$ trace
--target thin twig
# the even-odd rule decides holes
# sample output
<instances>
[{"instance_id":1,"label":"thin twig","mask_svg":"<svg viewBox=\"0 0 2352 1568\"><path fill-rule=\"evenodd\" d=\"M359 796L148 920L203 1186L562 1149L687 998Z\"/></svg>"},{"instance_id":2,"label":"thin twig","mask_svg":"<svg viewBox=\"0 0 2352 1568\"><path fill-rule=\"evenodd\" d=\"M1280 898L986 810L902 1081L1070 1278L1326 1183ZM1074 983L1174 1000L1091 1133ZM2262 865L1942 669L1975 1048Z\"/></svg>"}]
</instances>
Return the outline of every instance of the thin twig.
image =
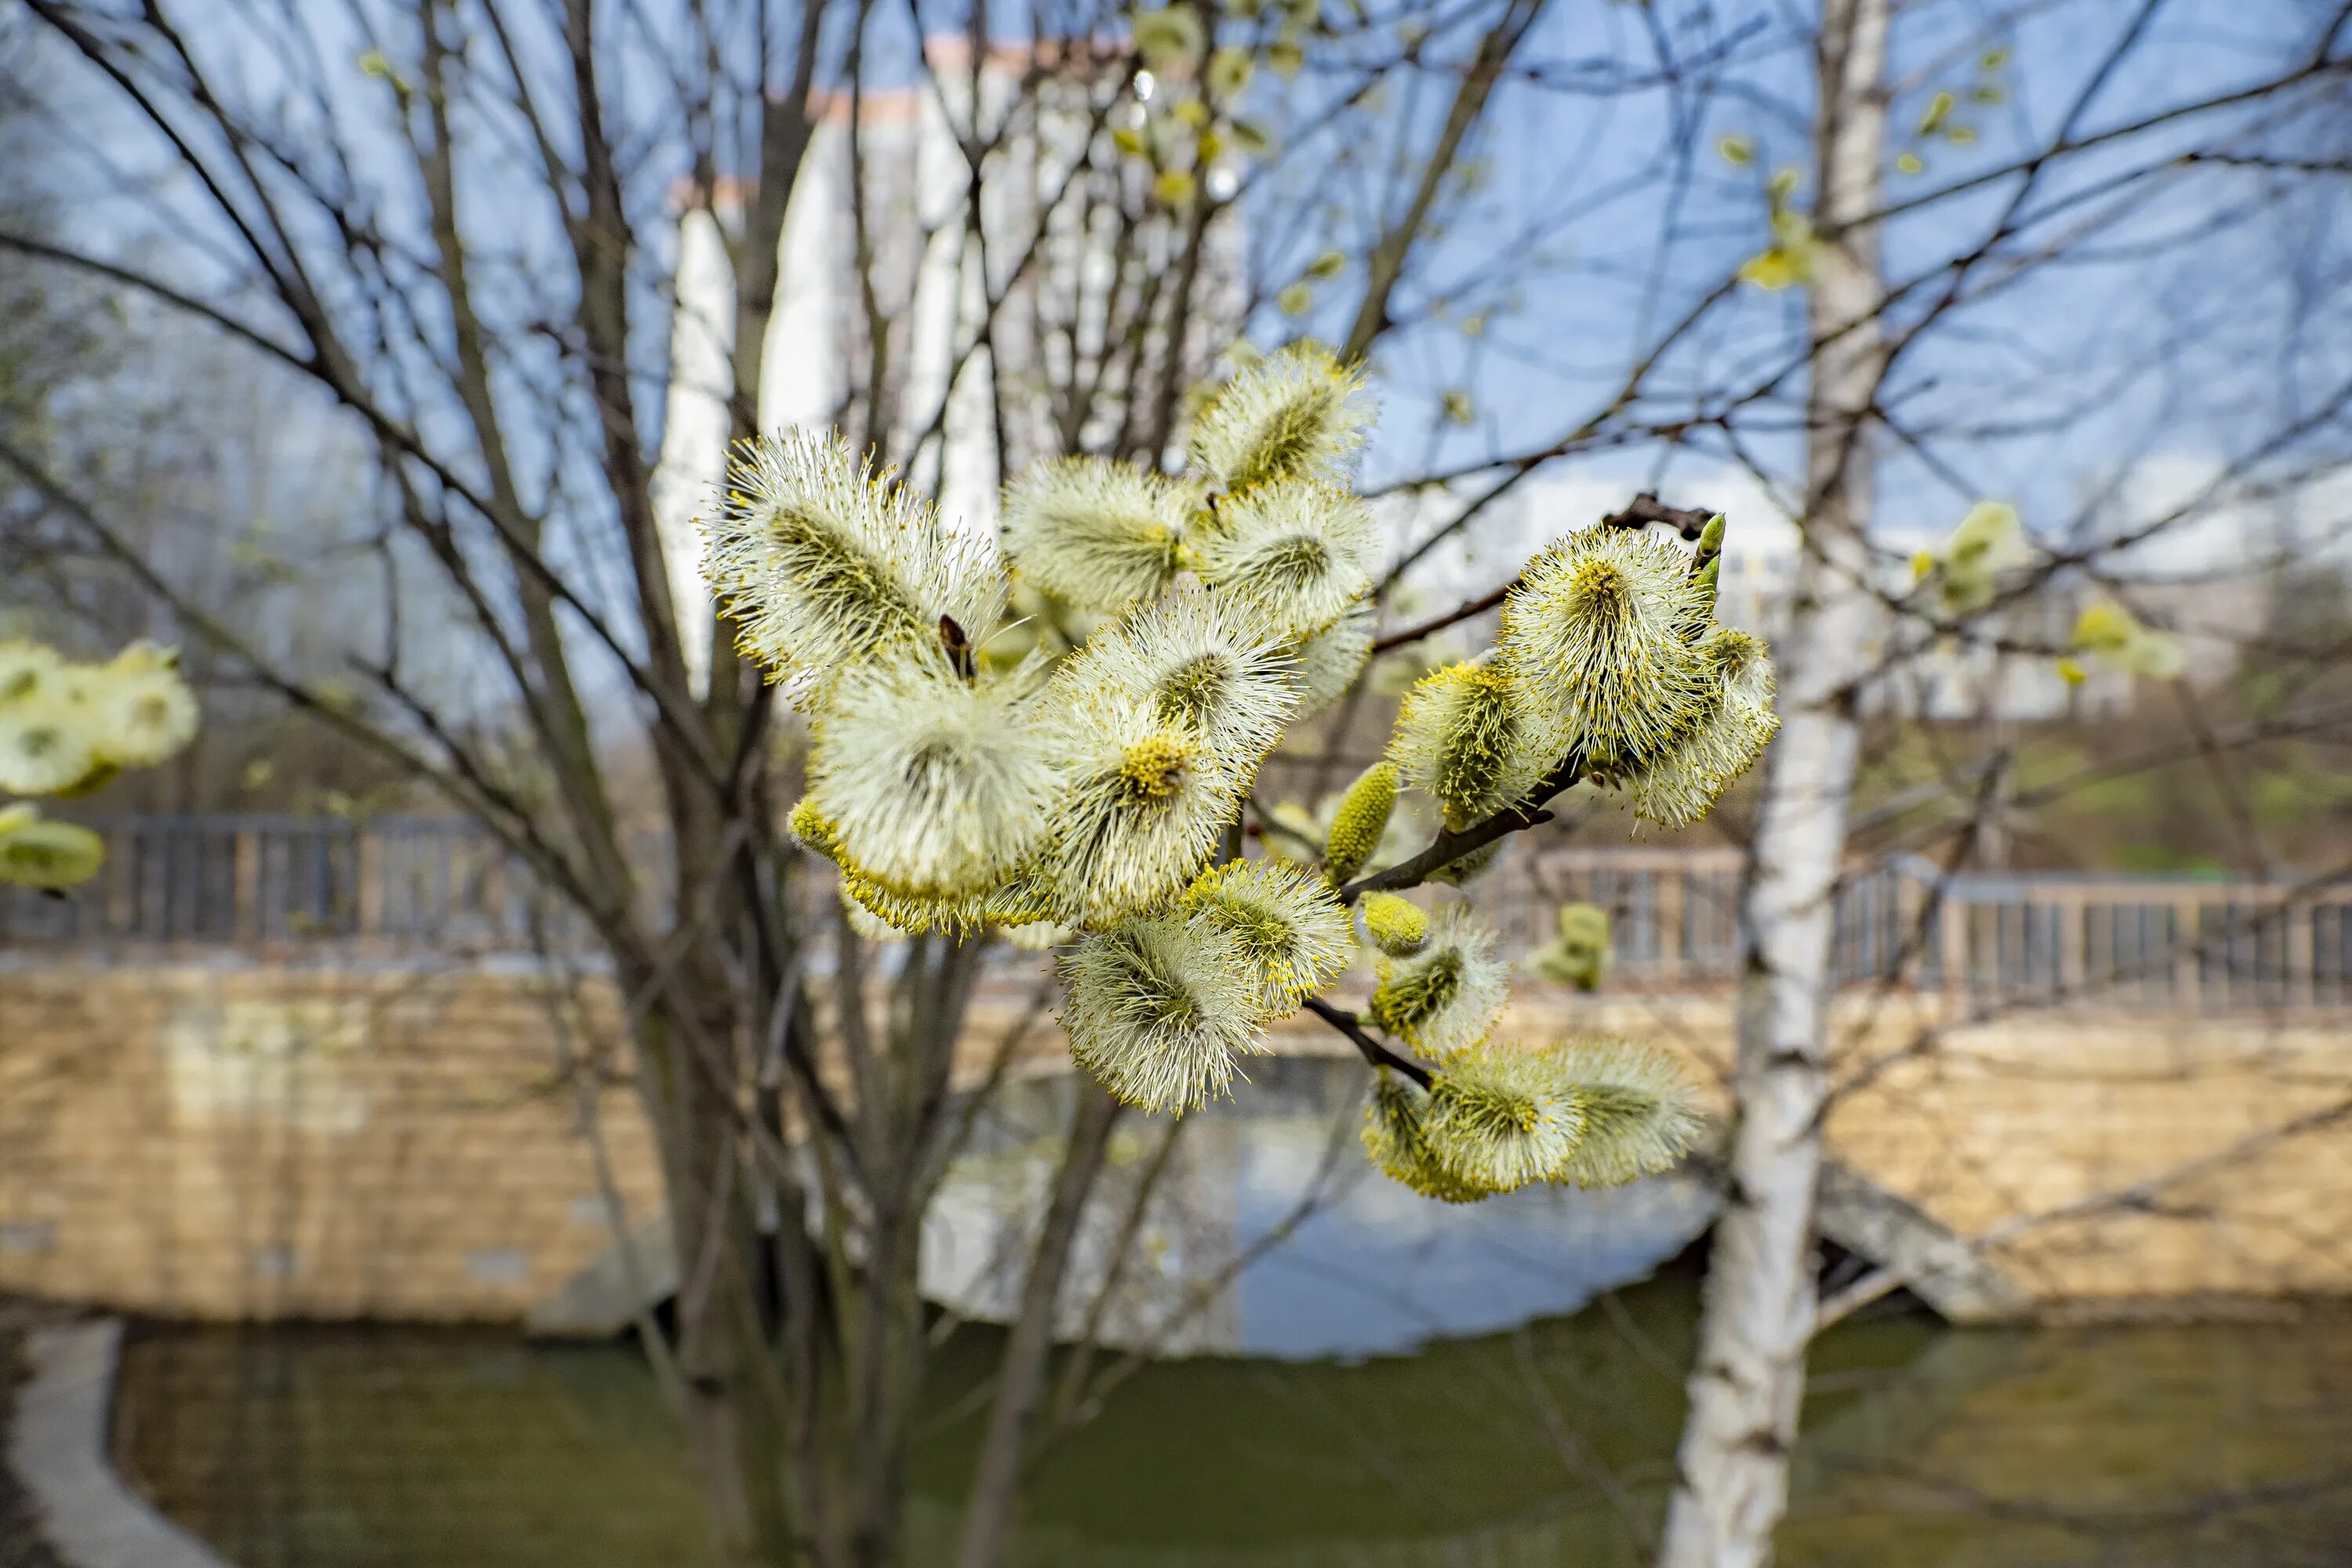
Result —
<instances>
[{"instance_id":1,"label":"thin twig","mask_svg":"<svg viewBox=\"0 0 2352 1568\"><path fill-rule=\"evenodd\" d=\"M1570 754L1518 802L1461 831L1443 831L1420 853L1388 868L1360 878L1339 889L1342 903L1352 903L1365 892L1407 889L1422 885L1435 872L1509 835L1554 820L1554 814L1543 808L1549 801L1575 784L1583 773L1583 756L1579 752Z\"/></svg>"},{"instance_id":2,"label":"thin twig","mask_svg":"<svg viewBox=\"0 0 2352 1568\"><path fill-rule=\"evenodd\" d=\"M1311 996L1305 999L1304 1005L1350 1041L1372 1066L1398 1070L1425 1090L1432 1087L1433 1072L1422 1063L1386 1046L1365 1032L1357 1015Z\"/></svg>"},{"instance_id":3,"label":"thin twig","mask_svg":"<svg viewBox=\"0 0 2352 1568\"><path fill-rule=\"evenodd\" d=\"M1398 647L1414 643L1498 606L1519 584L1520 579L1517 577L1488 594L1457 606L1452 610L1400 632L1376 639L1372 646L1372 654L1376 657Z\"/></svg>"},{"instance_id":4,"label":"thin twig","mask_svg":"<svg viewBox=\"0 0 2352 1568\"><path fill-rule=\"evenodd\" d=\"M1639 492L1623 510L1604 515L1600 521L1601 526L1638 529L1654 522L1674 527L1685 541L1696 541L1715 514L1704 509L1675 508L1664 505L1654 492ZM1524 579L1516 575L1511 581L1484 595L1402 631L1375 640L1371 647L1374 656L1416 642L1500 605Z\"/></svg>"}]
</instances>

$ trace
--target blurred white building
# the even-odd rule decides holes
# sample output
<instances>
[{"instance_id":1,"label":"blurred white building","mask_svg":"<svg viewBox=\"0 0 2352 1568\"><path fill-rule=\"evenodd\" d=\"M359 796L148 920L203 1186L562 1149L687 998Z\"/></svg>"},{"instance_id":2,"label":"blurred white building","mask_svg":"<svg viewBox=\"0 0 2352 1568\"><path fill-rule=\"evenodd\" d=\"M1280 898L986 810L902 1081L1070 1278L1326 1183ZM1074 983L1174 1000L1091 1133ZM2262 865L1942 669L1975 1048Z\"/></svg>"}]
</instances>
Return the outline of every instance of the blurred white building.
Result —
<instances>
[{"instance_id":1,"label":"blurred white building","mask_svg":"<svg viewBox=\"0 0 2352 1568\"><path fill-rule=\"evenodd\" d=\"M1178 241L1176 226L1155 215L1118 233L1117 207L1141 207L1141 171L1098 133L1101 110L1129 84L1082 52L1066 55L1052 44L992 47L974 75L967 39L952 35L926 44L929 76L908 87L865 90L855 102L843 91L825 97L788 210L779 249L779 279L762 357L758 418L761 431L835 426L898 468L964 527L993 527L1002 455L1012 468L1071 447L1070 433L1056 429L1047 390L1105 353L1118 279L1115 246L1147 269ZM726 238L742 207L742 193L721 189L707 205L682 193L667 417L656 483L656 509L674 596L698 637L709 625L696 521L710 505L723 474L736 287ZM1238 218L1225 207L1203 237L1202 283L1182 351L1202 364L1239 330L1243 246ZM877 397L885 428L862 427L875 359L859 262L863 243L878 317L887 324ZM1113 392L1075 436L1086 447L1112 437L1125 404ZM979 139L990 142L975 222L963 140L973 135L976 83ZM1222 164L1207 174L1211 195L1229 196L1236 173ZM709 648L688 649L698 682L707 679ZM1148 99L1152 86L1138 78L1134 96Z\"/></svg>"}]
</instances>

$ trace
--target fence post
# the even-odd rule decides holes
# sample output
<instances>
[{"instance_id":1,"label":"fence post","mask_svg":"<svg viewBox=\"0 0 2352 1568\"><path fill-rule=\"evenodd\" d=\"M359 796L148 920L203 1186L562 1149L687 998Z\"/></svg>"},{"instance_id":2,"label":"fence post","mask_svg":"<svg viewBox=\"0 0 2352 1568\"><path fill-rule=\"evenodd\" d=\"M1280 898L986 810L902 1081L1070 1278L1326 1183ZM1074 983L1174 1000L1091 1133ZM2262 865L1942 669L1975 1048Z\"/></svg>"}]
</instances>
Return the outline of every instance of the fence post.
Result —
<instances>
[{"instance_id":1,"label":"fence post","mask_svg":"<svg viewBox=\"0 0 2352 1568\"><path fill-rule=\"evenodd\" d=\"M1670 987L1680 981L1685 929L1685 872L1680 867L1667 866L1656 872L1652 914L1655 928L1657 976L1660 984Z\"/></svg>"},{"instance_id":2,"label":"fence post","mask_svg":"<svg viewBox=\"0 0 2352 1568\"><path fill-rule=\"evenodd\" d=\"M2314 927L2315 904L2295 900L2291 891L2282 896L2281 917L2285 928L2286 984L2284 990L2288 1005L2309 1008L2316 1004Z\"/></svg>"},{"instance_id":3,"label":"fence post","mask_svg":"<svg viewBox=\"0 0 2352 1568\"><path fill-rule=\"evenodd\" d=\"M1956 1019L1965 1013L1968 984L1968 960L1969 954L1968 906L1958 898L1948 879L1944 884L1938 906L1938 931L1942 984L1947 1017Z\"/></svg>"},{"instance_id":4,"label":"fence post","mask_svg":"<svg viewBox=\"0 0 2352 1568\"><path fill-rule=\"evenodd\" d=\"M232 840L232 927L235 940L240 946L257 943L262 934L261 903L262 896L261 843L259 834L250 826L237 829Z\"/></svg>"},{"instance_id":5,"label":"fence post","mask_svg":"<svg viewBox=\"0 0 2352 1568\"><path fill-rule=\"evenodd\" d=\"M495 951L508 951L509 858L502 845L492 839L477 843L476 851L481 868L478 896L488 943Z\"/></svg>"},{"instance_id":6,"label":"fence post","mask_svg":"<svg viewBox=\"0 0 2352 1568\"><path fill-rule=\"evenodd\" d=\"M139 879L145 869L139 852L142 846L142 837L136 824L124 824L111 832L106 864L108 871L103 900L108 936L119 938L135 932L140 901Z\"/></svg>"},{"instance_id":7,"label":"fence post","mask_svg":"<svg viewBox=\"0 0 2352 1568\"><path fill-rule=\"evenodd\" d=\"M381 835L370 825L362 821L355 826L356 901L354 935L362 939L380 932L383 918L383 847Z\"/></svg>"},{"instance_id":8,"label":"fence post","mask_svg":"<svg viewBox=\"0 0 2352 1568\"><path fill-rule=\"evenodd\" d=\"M2059 937L2059 988L2061 999L2079 1003L2084 999L2086 900L2080 888L2061 888L2054 902L2060 923Z\"/></svg>"},{"instance_id":9,"label":"fence post","mask_svg":"<svg viewBox=\"0 0 2352 1568\"><path fill-rule=\"evenodd\" d=\"M2192 1012L2201 1009L2201 900L2182 897L2175 901L2174 1002L2181 1009Z\"/></svg>"},{"instance_id":10,"label":"fence post","mask_svg":"<svg viewBox=\"0 0 2352 1568\"><path fill-rule=\"evenodd\" d=\"M1924 927L1925 890L1918 878L1906 868L1896 870L1895 969L1892 978L1916 991L1919 984L1924 950L1928 936Z\"/></svg>"}]
</instances>

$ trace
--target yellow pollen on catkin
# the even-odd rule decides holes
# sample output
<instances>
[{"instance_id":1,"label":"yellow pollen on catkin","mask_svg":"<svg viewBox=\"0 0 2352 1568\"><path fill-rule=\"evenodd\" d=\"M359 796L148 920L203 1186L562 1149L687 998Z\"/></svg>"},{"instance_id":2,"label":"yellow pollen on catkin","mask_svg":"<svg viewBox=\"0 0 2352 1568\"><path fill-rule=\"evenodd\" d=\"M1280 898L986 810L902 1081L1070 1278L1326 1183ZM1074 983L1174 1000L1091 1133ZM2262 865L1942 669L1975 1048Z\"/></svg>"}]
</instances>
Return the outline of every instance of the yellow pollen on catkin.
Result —
<instances>
[{"instance_id":1,"label":"yellow pollen on catkin","mask_svg":"<svg viewBox=\"0 0 2352 1568\"><path fill-rule=\"evenodd\" d=\"M1597 606L1621 602L1628 596L1628 585L1622 571L1614 563L1598 559L1584 561L1578 565L1570 577L1570 588L1572 593Z\"/></svg>"},{"instance_id":2,"label":"yellow pollen on catkin","mask_svg":"<svg viewBox=\"0 0 2352 1568\"><path fill-rule=\"evenodd\" d=\"M829 859L838 856L837 835L832 824L826 820L812 797L804 796L792 809L787 819L787 831L799 842Z\"/></svg>"},{"instance_id":3,"label":"yellow pollen on catkin","mask_svg":"<svg viewBox=\"0 0 2352 1568\"><path fill-rule=\"evenodd\" d=\"M1190 750L1179 738L1158 732L1134 742L1124 748L1119 776L1137 795L1155 799L1164 798L1172 794L1191 760Z\"/></svg>"},{"instance_id":4,"label":"yellow pollen on catkin","mask_svg":"<svg viewBox=\"0 0 2352 1568\"><path fill-rule=\"evenodd\" d=\"M1376 891L1365 894L1359 901L1367 933L1378 948L1390 957L1408 957L1421 951L1428 940L1429 921L1426 912L1419 906L1398 894Z\"/></svg>"}]
</instances>

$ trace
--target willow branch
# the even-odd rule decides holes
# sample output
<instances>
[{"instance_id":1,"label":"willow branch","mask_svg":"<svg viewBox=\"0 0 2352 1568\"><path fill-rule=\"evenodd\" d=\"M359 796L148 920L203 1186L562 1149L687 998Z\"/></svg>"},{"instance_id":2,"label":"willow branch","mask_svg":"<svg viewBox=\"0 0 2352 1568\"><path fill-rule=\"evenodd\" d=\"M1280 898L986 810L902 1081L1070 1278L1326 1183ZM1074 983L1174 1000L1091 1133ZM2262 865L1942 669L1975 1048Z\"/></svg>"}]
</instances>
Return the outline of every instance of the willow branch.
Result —
<instances>
[{"instance_id":1,"label":"willow branch","mask_svg":"<svg viewBox=\"0 0 2352 1568\"><path fill-rule=\"evenodd\" d=\"M1664 505L1653 490L1637 494L1623 510L1604 515L1601 521L1602 526L1637 529L1654 523L1674 527L1685 541L1696 541L1715 514L1706 508L1679 508Z\"/></svg>"},{"instance_id":2,"label":"willow branch","mask_svg":"<svg viewBox=\"0 0 2352 1568\"><path fill-rule=\"evenodd\" d=\"M1342 363L1360 360L1391 324L1390 304L1415 247L1429 234L1429 215L1454 171L1463 143L1481 121L1492 93L1510 58L1538 19L1545 0L1513 0L1466 64L1443 125L1407 208L1386 230L1366 258L1367 283L1351 327L1338 355Z\"/></svg>"},{"instance_id":3,"label":"willow branch","mask_svg":"<svg viewBox=\"0 0 2352 1568\"><path fill-rule=\"evenodd\" d=\"M1443 831L1420 853L1388 868L1360 878L1339 889L1342 903L1351 903L1366 892L1409 889L1422 885L1435 872L1506 837L1554 820L1554 813L1542 808L1555 796L1579 781L1583 770L1583 754L1574 752L1517 802L1464 829Z\"/></svg>"},{"instance_id":4,"label":"willow branch","mask_svg":"<svg viewBox=\"0 0 2352 1568\"><path fill-rule=\"evenodd\" d=\"M1664 505L1654 492L1639 492L1623 510L1604 515L1600 521L1601 526L1638 529L1654 522L1674 527L1685 541L1696 541L1715 514L1706 509L1675 508ZM1500 605L1524 578L1518 575L1490 593L1405 630L1377 639L1371 647L1374 656L1416 642Z\"/></svg>"},{"instance_id":5,"label":"willow branch","mask_svg":"<svg viewBox=\"0 0 2352 1568\"><path fill-rule=\"evenodd\" d=\"M1370 1065L1400 1071L1425 1090L1432 1087L1433 1074L1423 1064L1388 1047L1364 1031L1357 1014L1334 1006L1318 997L1308 996L1303 1005L1350 1041Z\"/></svg>"},{"instance_id":6,"label":"willow branch","mask_svg":"<svg viewBox=\"0 0 2352 1568\"><path fill-rule=\"evenodd\" d=\"M1516 577L1504 585L1476 599L1466 602L1447 612L1402 631L1376 639L1372 646L1372 654L1376 657L1398 647L1417 642L1500 605L1521 579Z\"/></svg>"}]
</instances>

